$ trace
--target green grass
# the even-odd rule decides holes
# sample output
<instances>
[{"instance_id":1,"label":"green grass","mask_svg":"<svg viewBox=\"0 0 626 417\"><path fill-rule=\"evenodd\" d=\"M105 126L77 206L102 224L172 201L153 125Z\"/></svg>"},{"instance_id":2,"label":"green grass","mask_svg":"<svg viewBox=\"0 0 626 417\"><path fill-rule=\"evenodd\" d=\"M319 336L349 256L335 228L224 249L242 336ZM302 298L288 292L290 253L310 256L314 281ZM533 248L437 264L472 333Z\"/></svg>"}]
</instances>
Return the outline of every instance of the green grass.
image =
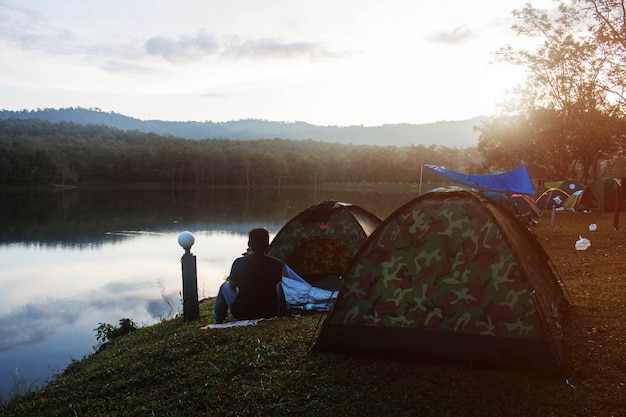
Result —
<instances>
[{"instance_id":1,"label":"green grass","mask_svg":"<svg viewBox=\"0 0 626 417\"><path fill-rule=\"evenodd\" d=\"M212 299L201 302L201 321L185 322L180 318L169 320L116 339L101 351L69 366L60 377L41 390L19 399L0 411L0 415L23 416L255 416L503 416L573 416L610 415L617 405L607 396L600 398L592 391L569 387L563 379L534 372L474 368L450 364L410 360L399 357L378 358L330 354L309 354L308 350L319 319L317 315L294 318L279 318L250 327L204 330L199 327L208 322Z\"/></svg>"},{"instance_id":2,"label":"green grass","mask_svg":"<svg viewBox=\"0 0 626 417\"><path fill-rule=\"evenodd\" d=\"M308 353L320 320L320 315L278 318L247 327L205 330L200 328L211 322L212 299L202 300L200 321L186 322L180 317L142 328L114 340L104 349L70 365L59 377L40 390L21 397L0 410L0 416L362 416L579 416L626 416L626 359L624 330L626 279L624 231L612 231L609 214L602 219L594 218L600 229L591 236L587 229L589 218L560 213L556 226L550 229L546 218L536 227L536 231L566 283L574 304L565 323L565 372L572 384L567 384L564 378L528 370L489 369L475 366L391 355L375 357L360 355ZM574 251L574 243L580 233L592 240L592 248L583 252Z\"/></svg>"}]
</instances>

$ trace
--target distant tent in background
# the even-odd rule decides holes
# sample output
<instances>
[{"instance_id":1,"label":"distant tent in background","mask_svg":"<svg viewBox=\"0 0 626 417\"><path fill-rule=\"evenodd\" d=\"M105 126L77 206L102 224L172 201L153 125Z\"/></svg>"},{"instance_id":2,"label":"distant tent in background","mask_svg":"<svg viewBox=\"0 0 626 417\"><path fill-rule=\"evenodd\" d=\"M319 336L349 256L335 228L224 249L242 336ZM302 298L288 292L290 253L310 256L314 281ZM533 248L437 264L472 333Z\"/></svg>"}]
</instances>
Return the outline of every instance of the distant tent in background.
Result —
<instances>
[{"instance_id":1,"label":"distant tent in background","mask_svg":"<svg viewBox=\"0 0 626 417\"><path fill-rule=\"evenodd\" d=\"M433 192L449 191L453 191L455 190L457 191L464 190L466 189L461 187L455 186L450 186L446 187L438 187L427 190L421 193L423 194Z\"/></svg>"},{"instance_id":2,"label":"distant tent in background","mask_svg":"<svg viewBox=\"0 0 626 417\"><path fill-rule=\"evenodd\" d=\"M273 239L267 251L268 255L278 258L289 268L284 268L282 285L286 303L285 309L326 309L330 307L329 300L319 302L319 288L334 293L332 300L336 297L342 273L365 240L381 222L378 217L360 206L329 200L309 207L298 214L285 224Z\"/></svg>"},{"instance_id":3,"label":"distant tent in background","mask_svg":"<svg viewBox=\"0 0 626 417\"><path fill-rule=\"evenodd\" d=\"M577 190L569 196L563 205L563 208L568 210L575 211L584 211L584 204L582 204L580 200L584 190ZM594 197L588 197L592 199Z\"/></svg>"},{"instance_id":4,"label":"distant tent in background","mask_svg":"<svg viewBox=\"0 0 626 417\"><path fill-rule=\"evenodd\" d=\"M543 214L542 210L531 197L525 194L509 194L502 192L489 192L484 192L484 195L497 201L514 214L522 223L529 224L534 224Z\"/></svg>"},{"instance_id":5,"label":"distant tent in background","mask_svg":"<svg viewBox=\"0 0 626 417\"><path fill-rule=\"evenodd\" d=\"M385 351L424 353L466 362L505 366L522 364L557 373L562 371L562 318L568 304L546 253L531 232L497 202L467 190L425 193L403 205L386 218L365 242L344 273L344 282L334 306L325 320L313 350L354 352Z\"/></svg>"},{"instance_id":6,"label":"distant tent in background","mask_svg":"<svg viewBox=\"0 0 626 417\"><path fill-rule=\"evenodd\" d=\"M619 180L612 178L602 178L591 182L581 191L576 193L568 198L564 203L564 207L576 211L583 211L587 210L594 211L614 211L617 199L620 199L620 209L624 209L624 196L618 192L620 185Z\"/></svg>"},{"instance_id":7,"label":"distant tent in background","mask_svg":"<svg viewBox=\"0 0 626 417\"><path fill-rule=\"evenodd\" d=\"M483 193L484 195L496 201L497 201L510 211L523 223L528 224L535 224L537 219L543 215L543 211L537 205L531 197L525 194L513 194L509 195L503 192L496 192L488 191Z\"/></svg>"},{"instance_id":8,"label":"distant tent in background","mask_svg":"<svg viewBox=\"0 0 626 417\"><path fill-rule=\"evenodd\" d=\"M536 203L541 209L549 210L553 207L562 207L565 202L569 197L568 193L558 188L550 188L545 191L537 198Z\"/></svg>"},{"instance_id":9,"label":"distant tent in background","mask_svg":"<svg viewBox=\"0 0 626 417\"><path fill-rule=\"evenodd\" d=\"M577 191L585 189L585 185L578 181L573 179L567 179L569 180L559 181L545 182L544 185L547 189L554 188L558 188L566 192L570 195Z\"/></svg>"},{"instance_id":10,"label":"distant tent in background","mask_svg":"<svg viewBox=\"0 0 626 417\"><path fill-rule=\"evenodd\" d=\"M455 172L440 166L432 165L424 165L428 168L432 170L441 176L456 183L472 189L483 191L490 191L529 194L535 194L536 192L525 165L520 166L512 170L506 172L495 174L466 174Z\"/></svg>"},{"instance_id":11,"label":"distant tent in background","mask_svg":"<svg viewBox=\"0 0 626 417\"><path fill-rule=\"evenodd\" d=\"M543 213L541 209L531 197L525 194L514 194L510 196L517 209L523 219L530 221L542 217Z\"/></svg>"}]
</instances>

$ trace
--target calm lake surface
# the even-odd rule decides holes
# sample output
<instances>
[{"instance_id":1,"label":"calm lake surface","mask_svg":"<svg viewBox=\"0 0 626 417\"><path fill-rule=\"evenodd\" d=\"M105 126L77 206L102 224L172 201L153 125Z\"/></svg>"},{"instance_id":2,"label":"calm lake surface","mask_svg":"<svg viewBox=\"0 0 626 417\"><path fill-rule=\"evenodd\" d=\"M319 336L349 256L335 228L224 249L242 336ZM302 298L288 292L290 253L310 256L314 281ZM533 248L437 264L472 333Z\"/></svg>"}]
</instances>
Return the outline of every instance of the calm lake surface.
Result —
<instances>
[{"instance_id":1,"label":"calm lake surface","mask_svg":"<svg viewBox=\"0 0 626 417\"><path fill-rule=\"evenodd\" d=\"M360 205L382 219L416 195L407 193L377 193L301 191L189 190L151 190L108 189L104 190L70 190L51 192L0 193L0 400L7 399L18 381L32 387L40 387L62 372L68 364L94 352L98 344L94 330L101 323L117 324L121 318L130 318L142 327L182 313L182 279L180 259L184 251L177 243L178 233L188 230L195 235L195 243L191 250L197 259L198 291L200 299L214 296L229 271L232 261L247 248L247 232L254 227L266 227L272 238L287 221L307 207L329 199Z\"/></svg>"}]
</instances>

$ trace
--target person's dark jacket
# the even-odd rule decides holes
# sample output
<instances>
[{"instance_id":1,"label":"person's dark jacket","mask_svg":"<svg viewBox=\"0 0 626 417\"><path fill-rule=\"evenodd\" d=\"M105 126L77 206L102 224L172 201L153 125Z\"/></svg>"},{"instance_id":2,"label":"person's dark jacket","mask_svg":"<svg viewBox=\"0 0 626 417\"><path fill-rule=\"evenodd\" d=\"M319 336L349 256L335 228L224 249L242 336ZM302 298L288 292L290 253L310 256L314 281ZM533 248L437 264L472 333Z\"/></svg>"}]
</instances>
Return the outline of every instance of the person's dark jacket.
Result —
<instances>
[{"instance_id":1,"label":"person's dark jacket","mask_svg":"<svg viewBox=\"0 0 626 417\"><path fill-rule=\"evenodd\" d=\"M243 257L237 258L233 263L229 278L239 289L239 294L231 307L231 312L237 320L242 320L273 317L278 314L277 285L282 279L282 266L279 260L270 256L253 253Z\"/></svg>"}]
</instances>

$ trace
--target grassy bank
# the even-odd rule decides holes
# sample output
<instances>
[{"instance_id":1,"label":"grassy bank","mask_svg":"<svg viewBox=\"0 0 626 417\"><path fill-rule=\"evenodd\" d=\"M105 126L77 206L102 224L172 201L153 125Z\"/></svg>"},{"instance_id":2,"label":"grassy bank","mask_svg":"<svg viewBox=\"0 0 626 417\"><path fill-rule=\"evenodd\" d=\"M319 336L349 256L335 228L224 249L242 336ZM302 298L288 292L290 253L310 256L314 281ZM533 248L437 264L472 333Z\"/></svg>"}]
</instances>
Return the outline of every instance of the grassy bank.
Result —
<instances>
[{"instance_id":1,"label":"grassy bank","mask_svg":"<svg viewBox=\"0 0 626 417\"><path fill-rule=\"evenodd\" d=\"M408 359L397 356L378 358L360 356L307 353L321 319L319 315L275 319L248 327L206 330L200 328L211 322L212 299L201 301L201 319L197 322L187 322L177 318L144 328L115 340L103 350L69 366L61 376L44 388L11 403L0 411L1 416L382 416L626 416L626 340L624 320L626 315L626 220L622 217L620 231L613 230L611 213L580 213L558 212L552 228L548 213L533 229L557 268L573 303L565 324L565 371L567 379L528 370L487 369L461 364ZM592 245L587 251L576 251L574 246L579 235L589 238ZM598 231L589 232L589 223L597 223Z\"/></svg>"}]
</instances>

